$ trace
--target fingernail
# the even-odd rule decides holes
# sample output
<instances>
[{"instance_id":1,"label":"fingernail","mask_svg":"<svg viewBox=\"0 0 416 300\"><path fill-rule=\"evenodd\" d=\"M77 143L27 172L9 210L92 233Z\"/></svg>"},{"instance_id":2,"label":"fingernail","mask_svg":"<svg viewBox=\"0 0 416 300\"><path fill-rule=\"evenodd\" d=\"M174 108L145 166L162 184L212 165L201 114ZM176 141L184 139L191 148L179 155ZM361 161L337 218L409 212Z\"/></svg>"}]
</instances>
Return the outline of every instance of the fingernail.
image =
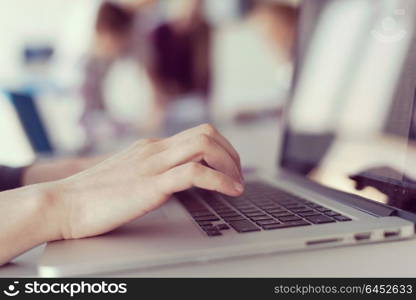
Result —
<instances>
[{"instance_id":1,"label":"fingernail","mask_svg":"<svg viewBox=\"0 0 416 300\"><path fill-rule=\"evenodd\" d=\"M237 182L234 183L234 188L237 192L242 193L244 190L244 186L241 184Z\"/></svg>"}]
</instances>

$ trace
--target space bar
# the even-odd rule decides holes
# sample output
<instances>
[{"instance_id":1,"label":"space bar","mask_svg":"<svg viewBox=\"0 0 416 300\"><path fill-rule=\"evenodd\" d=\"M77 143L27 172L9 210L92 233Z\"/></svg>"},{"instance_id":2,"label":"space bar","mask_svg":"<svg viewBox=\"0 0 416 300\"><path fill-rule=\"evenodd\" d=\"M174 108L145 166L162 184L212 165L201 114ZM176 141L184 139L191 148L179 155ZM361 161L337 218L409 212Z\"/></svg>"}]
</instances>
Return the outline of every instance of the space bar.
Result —
<instances>
[{"instance_id":1,"label":"space bar","mask_svg":"<svg viewBox=\"0 0 416 300\"><path fill-rule=\"evenodd\" d=\"M260 229L248 220L241 220L237 221L232 221L228 222L230 226L234 228L237 232L241 233L248 232L256 231L260 231Z\"/></svg>"}]
</instances>

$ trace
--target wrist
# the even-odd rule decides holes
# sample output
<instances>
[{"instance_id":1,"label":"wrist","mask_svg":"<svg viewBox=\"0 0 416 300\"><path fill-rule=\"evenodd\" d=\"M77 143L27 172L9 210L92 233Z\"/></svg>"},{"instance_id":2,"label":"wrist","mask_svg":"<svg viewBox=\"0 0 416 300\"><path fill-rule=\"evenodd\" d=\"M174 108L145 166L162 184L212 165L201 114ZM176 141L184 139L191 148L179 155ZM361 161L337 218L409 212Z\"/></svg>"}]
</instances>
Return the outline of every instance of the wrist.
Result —
<instances>
[{"instance_id":1,"label":"wrist","mask_svg":"<svg viewBox=\"0 0 416 300\"><path fill-rule=\"evenodd\" d=\"M66 218L67 211L65 207L65 203L63 198L64 186L60 181L51 182L35 185L38 189L38 193L36 209L37 217L41 221L40 228L45 242L64 239L67 235L66 223L67 217Z\"/></svg>"},{"instance_id":2,"label":"wrist","mask_svg":"<svg viewBox=\"0 0 416 300\"><path fill-rule=\"evenodd\" d=\"M10 261L11 259L33 247L46 242L62 239L64 237L63 224L62 220L64 211L61 206L60 195L59 190L56 185L52 184L38 184L8 191L0 193L0 211L5 212L5 216L0 220L1 233L0 238L0 265L5 262Z\"/></svg>"}]
</instances>

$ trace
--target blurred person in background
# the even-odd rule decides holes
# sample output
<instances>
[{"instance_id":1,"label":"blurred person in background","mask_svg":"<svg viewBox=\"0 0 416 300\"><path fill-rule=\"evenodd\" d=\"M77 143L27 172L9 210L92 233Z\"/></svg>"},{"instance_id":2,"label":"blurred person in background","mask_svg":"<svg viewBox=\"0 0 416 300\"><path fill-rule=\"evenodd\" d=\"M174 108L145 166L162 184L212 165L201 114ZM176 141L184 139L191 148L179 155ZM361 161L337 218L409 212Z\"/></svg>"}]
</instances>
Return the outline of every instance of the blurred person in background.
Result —
<instances>
[{"instance_id":1,"label":"blurred person in background","mask_svg":"<svg viewBox=\"0 0 416 300\"><path fill-rule=\"evenodd\" d=\"M184 3L179 12L173 19L162 23L154 29L150 36L150 56L147 66L154 94L153 107L147 122L152 129L165 127L174 131L179 130L181 121L183 127L188 127L194 122L208 121L208 107L211 89L211 58L212 28L204 16L205 0L188 0L182 2ZM180 110L188 112L181 114Z\"/></svg>"},{"instance_id":2,"label":"blurred person in background","mask_svg":"<svg viewBox=\"0 0 416 300\"><path fill-rule=\"evenodd\" d=\"M116 61L125 57L130 57L137 63L137 67L143 64L144 46L144 25L146 16L141 13L144 7L153 3L153 0L136 0L127 2L119 1L106 1L101 4L98 11L95 27L95 36L93 46L91 50L86 64L84 80L81 91L85 103L81 121L85 129L88 143L86 148L93 147L96 141L97 132L96 127L100 120L105 119L111 123L118 136L128 129L131 124L115 119L108 112L106 105L104 94L104 87L106 78L111 68Z\"/></svg>"},{"instance_id":3,"label":"blurred person in background","mask_svg":"<svg viewBox=\"0 0 416 300\"><path fill-rule=\"evenodd\" d=\"M288 94L292 77L293 49L294 40L298 19L298 9L295 1L289 0L264 1L252 0L245 0L240 2L242 18L239 22L235 22L222 27L217 35L217 55L215 83L215 101L218 106L224 103L228 106L222 110L225 117L230 116L238 121L244 122L269 117L279 116ZM244 92L241 92L241 86L245 87Z\"/></svg>"},{"instance_id":4,"label":"blurred person in background","mask_svg":"<svg viewBox=\"0 0 416 300\"><path fill-rule=\"evenodd\" d=\"M251 17L257 22L261 24L261 28L266 39L275 50L276 54L279 53L283 60L289 63L291 63L293 59L293 52L294 42L299 15L298 8L291 3L294 1L282 1L278 2L268 1L256 1Z\"/></svg>"},{"instance_id":5,"label":"blurred person in background","mask_svg":"<svg viewBox=\"0 0 416 300\"><path fill-rule=\"evenodd\" d=\"M211 27L205 19L204 12L204 0L189 0L173 3L177 7L181 7L179 13L172 19L160 21L158 25L154 25L160 17L157 10L168 9L162 5L163 1L136 1L107 1L101 4L97 16L95 42L86 67L85 80L82 88L82 92L85 103L85 109L81 121L86 130L88 143L84 150L91 151L96 143L100 120L106 120L111 123L117 137L130 129L140 129L145 132L166 135L172 134L200 123L209 121L208 112L208 100L210 95L211 81ZM149 99L149 111L139 128L136 124L129 124L113 117L106 106L104 93L107 75L115 62L128 56L138 68L145 68L153 95ZM149 6L154 8L145 11Z\"/></svg>"},{"instance_id":6,"label":"blurred person in background","mask_svg":"<svg viewBox=\"0 0 416 300\"><path fill-rule=\"evenodd\" d=\"M278 69L276 73L277 86L282 92L284 96L289 90L292 78L293 68L292 70L294 55L293 57L294 42L299 15L298 8L294 5L295 1L288 0L274 1L263 1L253 0L253 8L248 17L255 25L259 30L274 55L275 62L278 62ZM267 108L263 111L256 112L255 114L260 116L267 115L280 115L281 111L281 107L277 107L277 110ZM243 112L237 115L237 119L244 119L248 116ZM248 117L251 118L251 112Z\"/></svg>"}]
</instances>

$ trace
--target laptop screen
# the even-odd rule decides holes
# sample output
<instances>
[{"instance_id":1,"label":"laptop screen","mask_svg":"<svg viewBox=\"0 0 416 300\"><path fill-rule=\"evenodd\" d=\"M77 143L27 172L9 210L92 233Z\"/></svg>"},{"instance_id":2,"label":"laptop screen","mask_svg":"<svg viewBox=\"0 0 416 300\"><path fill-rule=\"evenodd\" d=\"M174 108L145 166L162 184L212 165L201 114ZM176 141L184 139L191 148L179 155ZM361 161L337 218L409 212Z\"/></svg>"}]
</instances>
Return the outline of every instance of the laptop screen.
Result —
<instances>
[{"instance_id":1,"label":"laptop screen","mask_svg":"<svg viewBox=\"0 0 416 300\"><path fill-rule=\"evenodd\" d=\"M415 124L416 48L413 38L415 8L414 1L333 0L326 1L320 12L318 20L307 46L307 51L303 54L302 65L295 68L297 72L293 85L292 98L288 110L280 163L283 168L327 187L361 196L410 211L416 212L416 128ZM314 6L315 0L305 1L303 9Z\"/></svg>"}]
</instances>

